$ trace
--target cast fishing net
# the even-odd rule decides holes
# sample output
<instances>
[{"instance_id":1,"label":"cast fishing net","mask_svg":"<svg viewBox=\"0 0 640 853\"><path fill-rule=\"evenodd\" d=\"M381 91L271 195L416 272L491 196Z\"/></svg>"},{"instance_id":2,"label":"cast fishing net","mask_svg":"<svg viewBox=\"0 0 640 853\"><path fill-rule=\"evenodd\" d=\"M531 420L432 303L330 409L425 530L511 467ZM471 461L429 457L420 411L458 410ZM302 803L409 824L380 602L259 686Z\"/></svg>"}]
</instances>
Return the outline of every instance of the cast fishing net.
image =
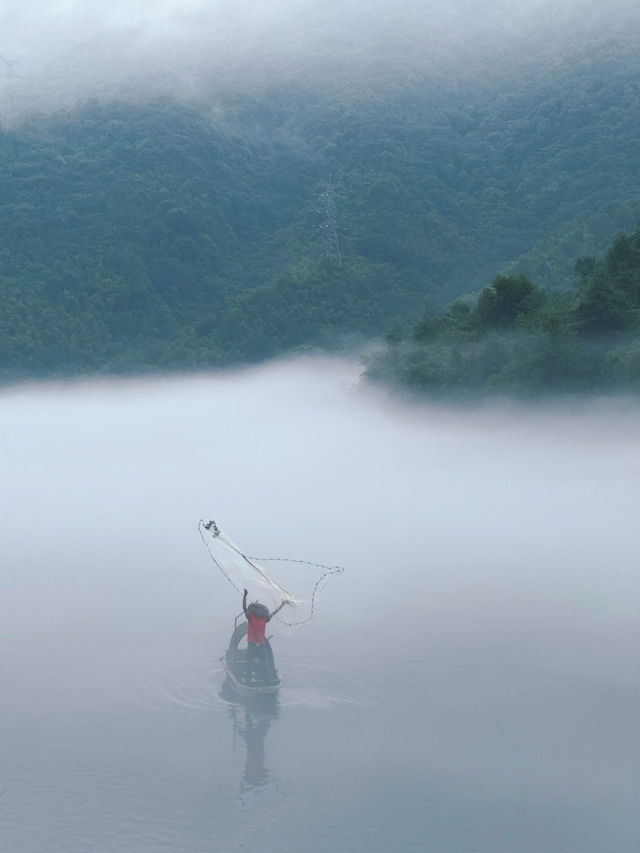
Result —
<instances>
[{"instance_id":1,"label":"cast fishing net","mask_svg":"<svg viewBox=\"0 0 640 853\"><path fill-rule=\"evenodd\" d=\"M316 596L331 575L341 573L344 569L338 566L329 566L305 560L276 557L256 558L245 555L220 529L214 521L205 522L200 520L198 528L201 537L208 550L212 560L229 582L241 595L244 589L248 590L248 603L258 602L266 606L272 614L284 602L288 607L283 608L275 618L289 626L299 625L310 620L314 613ZM296 596L280 585L260 563L266 563L278 567L281 574L285 574L295 586Z\"/></svg>"}]
</instances>

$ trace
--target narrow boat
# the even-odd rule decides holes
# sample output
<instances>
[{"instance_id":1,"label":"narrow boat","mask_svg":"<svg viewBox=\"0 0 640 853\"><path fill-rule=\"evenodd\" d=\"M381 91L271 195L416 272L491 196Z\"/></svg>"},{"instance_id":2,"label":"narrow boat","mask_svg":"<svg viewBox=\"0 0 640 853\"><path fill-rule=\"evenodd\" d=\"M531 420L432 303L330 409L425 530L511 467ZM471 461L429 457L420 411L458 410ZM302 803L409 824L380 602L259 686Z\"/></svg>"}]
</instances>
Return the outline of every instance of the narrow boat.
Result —
<instances>
[{"instance_id":1,"label":"narrow boat","mask_svg":"<svg viewBox=\"0 0 640 853\"><path fill-rule=\"evenodd\" d=\"M234 629L228 647L222 660L227 679L234 690L239 696L250 697L276 694L280 687L280 679L277 673L269 640L265 642L266 649L259 671L255 672L250 682L247 679L247 645L245 641L248 626L243 614L235 618Z\"/></svg>"}]
</instances>

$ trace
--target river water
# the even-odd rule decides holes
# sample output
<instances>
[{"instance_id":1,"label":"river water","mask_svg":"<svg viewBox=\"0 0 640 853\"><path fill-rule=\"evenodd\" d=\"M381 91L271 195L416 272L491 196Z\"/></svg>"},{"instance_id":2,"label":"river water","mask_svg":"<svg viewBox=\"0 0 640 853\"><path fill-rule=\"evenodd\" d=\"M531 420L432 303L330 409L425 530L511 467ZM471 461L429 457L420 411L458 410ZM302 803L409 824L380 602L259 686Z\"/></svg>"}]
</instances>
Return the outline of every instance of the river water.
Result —
<instances>
[{"instance_id":1,"label":"river water","mask_svg":"<svg viewBox=\"0 0 640 853\"><path fill-rule=\"evenodd\" d=\"M639 406L622 399L535 409L497 404L467 409L403 402L359 383L357 362L309 357L250 370L179 378L20 386L0 393L2 576L0 831L3 850L19 853L117 853L228 851L429 851L433 853L635 853L640 847L640 751ZM199 518L212 518L250 554L294 557L347 568L320 590L314 620L293 630L275 624L272 643L283 682L277 703L244 705L225 692L220 662L241 599L212 564L196 530ZM291 564L286 583L304 595L315 582L312 567Z\"/></svg>"}]
</instances>

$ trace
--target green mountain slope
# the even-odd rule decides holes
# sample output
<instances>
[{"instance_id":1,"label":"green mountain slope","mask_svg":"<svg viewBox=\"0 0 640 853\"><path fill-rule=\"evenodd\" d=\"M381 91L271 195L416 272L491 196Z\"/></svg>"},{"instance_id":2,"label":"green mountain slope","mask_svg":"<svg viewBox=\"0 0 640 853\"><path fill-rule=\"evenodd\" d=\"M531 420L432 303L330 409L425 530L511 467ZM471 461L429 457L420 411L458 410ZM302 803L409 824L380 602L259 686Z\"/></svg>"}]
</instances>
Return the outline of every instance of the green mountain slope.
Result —
<instances>
[{"instance_id":1,"label":"green mountain slope","mask_svg":"<svg viewBox=\"0 0 640 853\"><path fill-rule=\"evenodd\" d=\"M570 394L607 390L639 392L640 386L640 228L633 235L618 234L601 260L586 256L576 264L576 283L572 291L554 294L541 289L525 276L497 276L481 293L475 304L457 301L440 315L427 315L409 330L388 335L386 348L371 357L367 373L371 378L387 380L398 386L433 395L473 397L495 394L523 395Z\"/></svg>"},{"instance_id":2,"label":"green mountain slope","mask_svg":"<svg viewBox=\"0 0 640 853\"><path fill-rule=\"evenodd\" d=\"M264 358L291 347L330 342L343 334L377 335L395 319L442 306L461 294L480 290L497 272L525 273L550 290L568 289L577 257L602 252L616 230L632 229L640 217L640 57L623 43L603 42L550 67L527 66L506 79L449 80L421 77L349 89L345 84L318 89L290 86L217 98L215 103L184 105L168 99L136 104L89 103L77 111L37 117L0 137L0 372L5 379L91 371L118 371L204 366Z\"/></svg>"}]
</instances>

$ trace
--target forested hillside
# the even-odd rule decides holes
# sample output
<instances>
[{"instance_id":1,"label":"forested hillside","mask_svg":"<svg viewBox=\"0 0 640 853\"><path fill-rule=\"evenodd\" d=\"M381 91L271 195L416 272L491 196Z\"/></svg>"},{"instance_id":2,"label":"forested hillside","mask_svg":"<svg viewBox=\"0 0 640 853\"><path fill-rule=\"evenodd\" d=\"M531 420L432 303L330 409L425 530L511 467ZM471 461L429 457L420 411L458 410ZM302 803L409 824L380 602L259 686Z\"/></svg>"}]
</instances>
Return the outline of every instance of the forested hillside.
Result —
<instances>
[{"instance_id":1,"label":"forested hillside","mask_svg":"<svg viewBox=\"0 0 640 853\"><path fill-rule=\"evenodd\" d=\"M631 235L618 234L601 260L588 256L577 261L575 285L570 292L548 293L522 274L516 276L498 275L481 293L476 302L456 301L444 313L424 316L420 322L404 332L397 330L388 335L386 348L372 357L367 371L370 378L390 380L398 386L433 395L473 397L497 394L531 396L602 391L640 391L640 229Z\"/></svg>"},{"instance_id":2,"label":"forested hillside","mask_svg":"<svg viewBox=\"0 0 640 853\"><path fill-rule=\"evenodd\" d=\"M166 98L134 103L90 101L76 110L37 116L0 134L0 375L5 379L59 374L194 367L260 359L299 345L331 344L345 334L378 335L397 319L442 307L458 296L482 289L496 274L525 275L551 292L569 289L578 257L602 253L615 232L633 229L640 218L640 56L623 43L604 41L567 56L553 67L528 65L506 79L450 80L423 75L359 87L283 85L272 89L229 93L187 104Z\"/></svg>"}]
</instances>

